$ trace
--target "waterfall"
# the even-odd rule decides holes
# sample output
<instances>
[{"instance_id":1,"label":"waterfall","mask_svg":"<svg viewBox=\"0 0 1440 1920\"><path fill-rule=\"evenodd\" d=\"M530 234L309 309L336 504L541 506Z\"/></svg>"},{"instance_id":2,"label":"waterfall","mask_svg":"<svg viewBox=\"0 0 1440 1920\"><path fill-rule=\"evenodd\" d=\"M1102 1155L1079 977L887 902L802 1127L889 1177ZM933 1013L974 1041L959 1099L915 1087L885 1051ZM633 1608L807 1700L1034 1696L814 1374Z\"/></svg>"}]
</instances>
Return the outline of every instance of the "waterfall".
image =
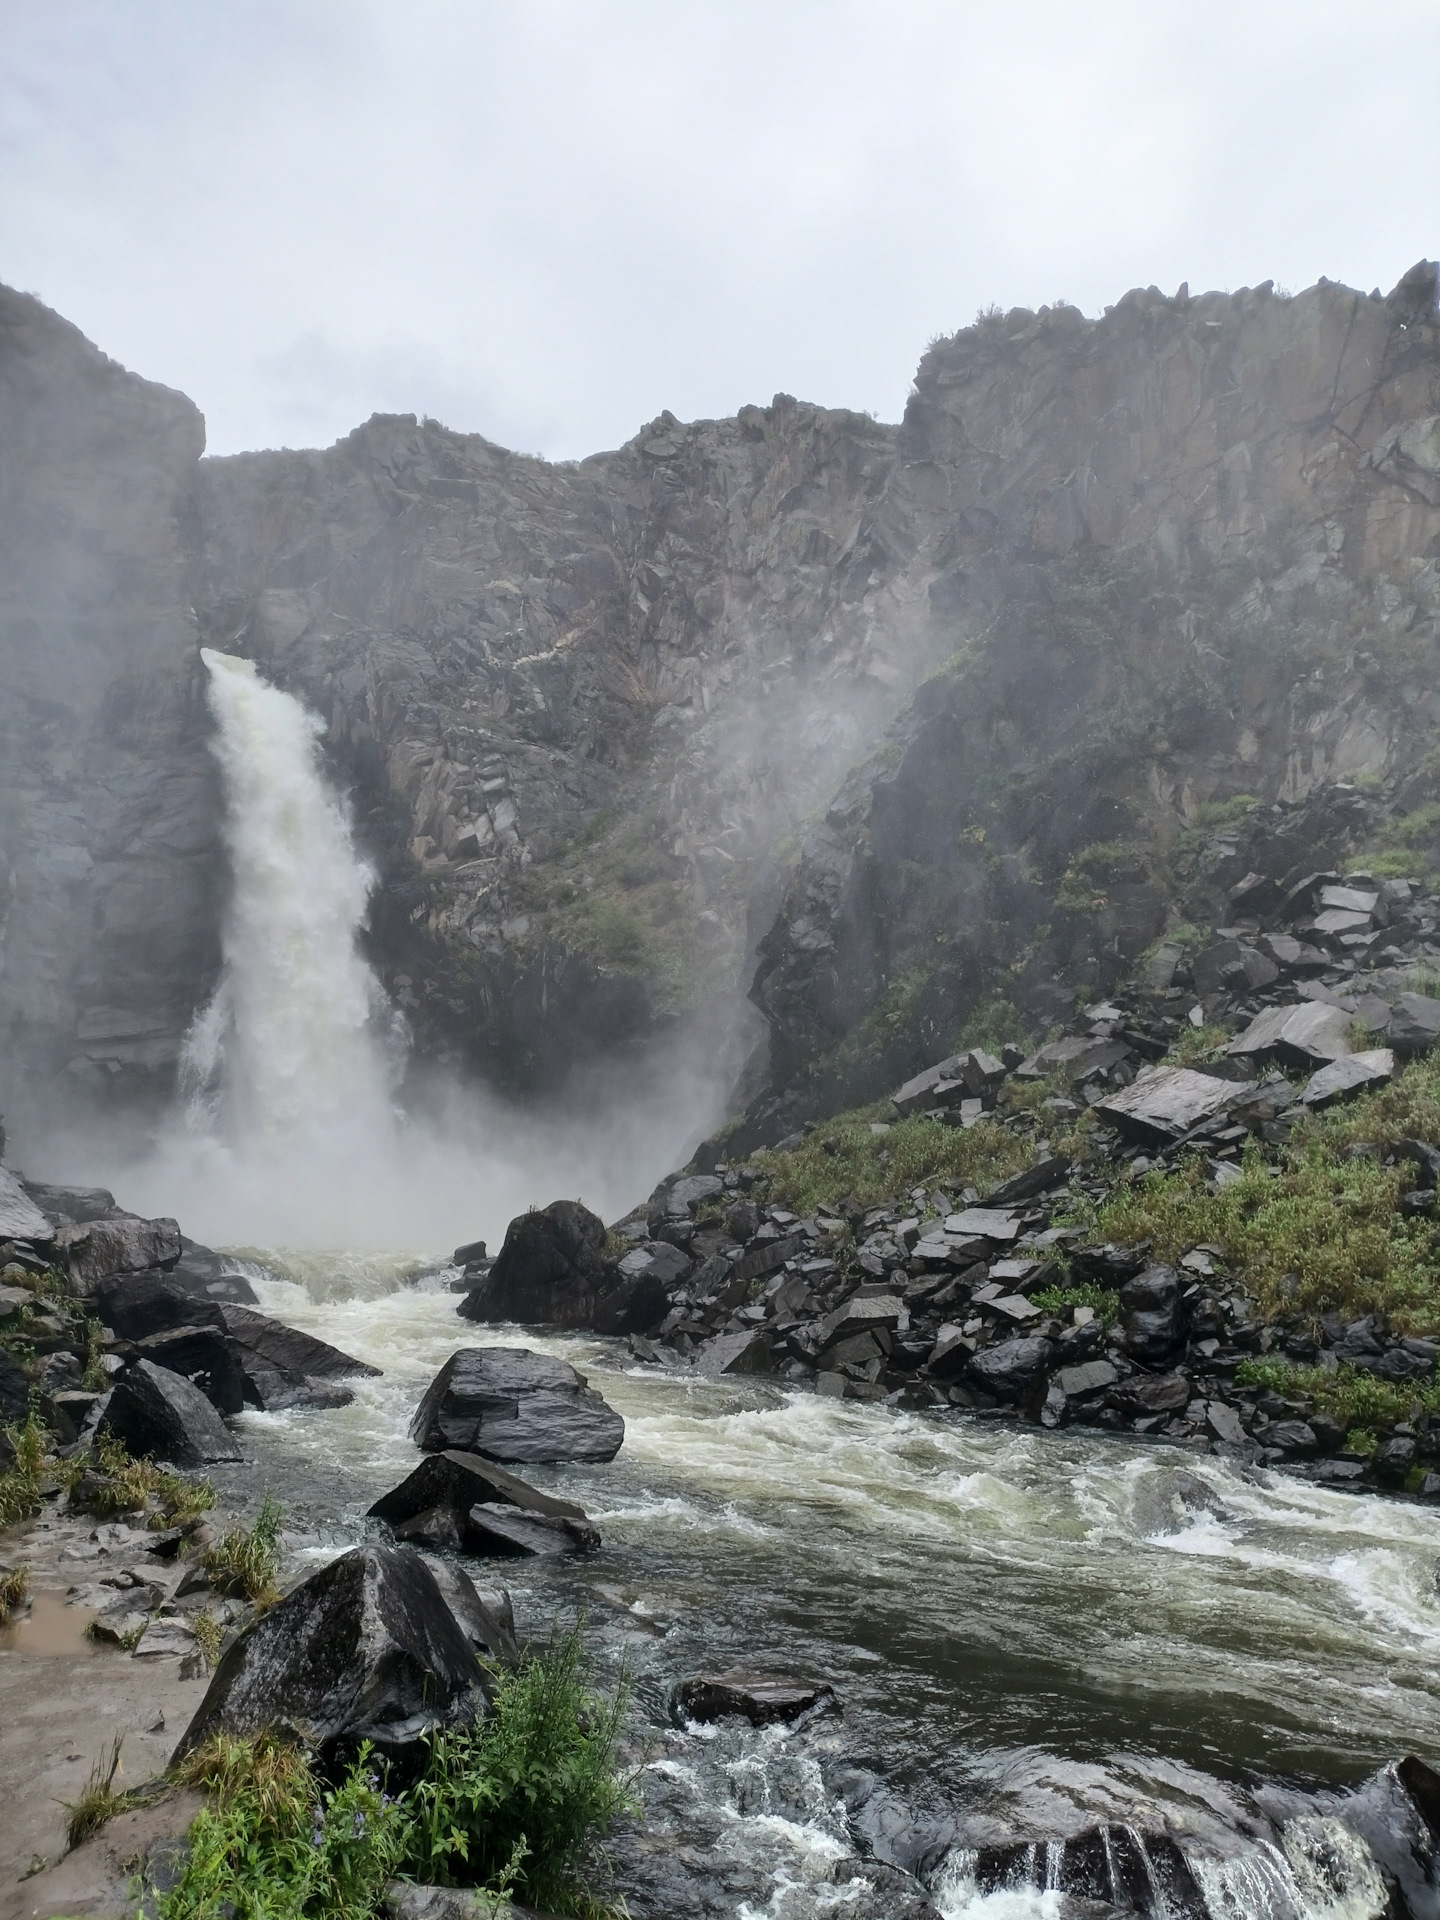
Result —
<instances>
[{"instance_id":1,"label":"waterfall","mask_svg":"<svg viewBox=\"0 0 1440 1920\"><path fill-rule=\"evenodd\" d=\"M225 832L234 885L222 932L223 970L216 993L191 1026L181 1069L193 1125L212 1132L247 1158L320 1152L327 1158L382 1140L395 1129L390 1090L400 1057L395 1019L357 945L375 875L357 853L345 811L326 781L319 759L320 720L292 696L267 683L249 661L203 648L225 797Z\"/></svg>"}]
</instances>

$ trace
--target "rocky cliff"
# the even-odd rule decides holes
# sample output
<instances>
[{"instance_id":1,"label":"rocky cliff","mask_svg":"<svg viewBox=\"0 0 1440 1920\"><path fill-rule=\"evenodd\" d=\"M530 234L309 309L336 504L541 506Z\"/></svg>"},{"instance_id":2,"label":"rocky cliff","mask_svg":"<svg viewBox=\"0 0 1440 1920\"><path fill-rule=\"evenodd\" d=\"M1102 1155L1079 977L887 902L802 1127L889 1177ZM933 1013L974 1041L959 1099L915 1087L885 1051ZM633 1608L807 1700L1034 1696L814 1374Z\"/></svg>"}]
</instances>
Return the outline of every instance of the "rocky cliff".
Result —
<instances>
[{"instance_id":1,"label":"rocky cliff","mask_svg":"<svg viewBox=\"0 0 1440 1920\"><path fill-rule=\"evenodd\" d=\"M664 414L621 451L558 467L413 418L376 418L330 450L202 460L200 419L184 399L123 373L33 300L5 295L0 343L4 854L9 871L0 998L9 1061L48 1078L164 1086L191 1010L211 985L223 870L195 663L199 641L247 654L326 715L328 748L380 875L371 940L383 975L429 1053L471 1060L514 1086L556 1085L576 1062L725 1008L751 976L775 1049L766 1112L780 1117L890 1074L1003 991L1043 1019L1046 992L1086 983L1184 909L1169 861L1202 809L1240 793L1295 800L1320 778L1394 779L1421 767L1434 712L1440 483L1440 366L1433 266L1420 266L1386 298L1323 284L1299 296L1132 293L1095 322L1068 308L989 315L927 353L901 427L780 398L728 421L683 424Z\"/></svg>"}]
</instances>

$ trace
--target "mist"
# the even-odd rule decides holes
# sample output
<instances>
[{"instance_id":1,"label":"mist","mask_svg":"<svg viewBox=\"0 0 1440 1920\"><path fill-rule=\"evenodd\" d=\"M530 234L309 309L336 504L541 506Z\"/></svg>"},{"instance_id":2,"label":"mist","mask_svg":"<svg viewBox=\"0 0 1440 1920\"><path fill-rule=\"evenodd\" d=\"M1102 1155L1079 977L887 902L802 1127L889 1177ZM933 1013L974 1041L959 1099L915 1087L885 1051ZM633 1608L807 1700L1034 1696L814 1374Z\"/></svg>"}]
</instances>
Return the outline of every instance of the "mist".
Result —
<instances>
[{"instance_id":1,"label":"mist","mask_svg":"<svg viewBox=\"0 0 1440 1920\"><path fill-rule=\"evenodd\" d=\"M229 1246L408 1250L432 1255L483 1237L496 1244L512 1214L558 1197L580 1198L607 1219L634 1205L720 1116L735 1062L695 1033L680 1036L628 1072L592 1069L572 1086L563 1107L524 1111L432 1067L413 1068L403 1018L388 1002L358 943L376 876L357 851L347 811L325 776L320 751L323 722L245 660L206 649L213 751L222 773L231 886L222 931L223 970L214 994L195 1016L185 1043L177 1100L155 1129L138 1135L134 1124L79 1118L39 1140L28 1168L36 1176L110 1185L127 1207L148 1215L174 1215L191 1238Z\"/></svg>"}]
</instances>

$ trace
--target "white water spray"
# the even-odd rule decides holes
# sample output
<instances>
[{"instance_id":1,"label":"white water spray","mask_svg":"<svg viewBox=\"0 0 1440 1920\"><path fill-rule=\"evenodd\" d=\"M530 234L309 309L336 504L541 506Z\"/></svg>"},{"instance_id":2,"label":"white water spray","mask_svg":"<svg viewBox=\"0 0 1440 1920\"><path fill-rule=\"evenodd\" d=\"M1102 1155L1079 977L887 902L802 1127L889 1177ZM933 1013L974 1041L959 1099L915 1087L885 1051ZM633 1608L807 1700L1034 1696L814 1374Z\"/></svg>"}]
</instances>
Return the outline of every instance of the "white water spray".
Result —
<instances>
[{"instance_id":1,"label":"white water spray","mask_svg":"<svg viewBox=\"0 0 1440 1920\"><path fill-rule=\"evenodd\" d=\"M249 661L204 649L225 799L225 832L234 886L222 933L223 973L215 995L194 1020L183 1054L181 1106L138 1161L132 1138L96 1141L74 1128L45 1168L54 1178L103 1179L140 1212L176 1215L191 1236L219 1246L390 1250L434 1254L483 1236L498 1241L509 1218L529 1205L578 1196L610 1219L640 1198L718 1118L723 1068L676 1050L570 1090L563 1109L548 1113L510 1108L482 1089L423 1075L423 1112L399 1112L394 1093L405 1059L405 1032L357 945L375 877L356 849L345 809L328 784L318 750L323 723L292 696L268 684Z\"/></svg>"},{"instance_id":2,"label":"white water spray","mask_svg":"<svg viewBox=\"0 0 1440 1920\"><path fill-rule=\"evenodd\" d=\"M263 681L251 662L202 648L217 731L213 745L223 773L233 892L223 931L224 969L216 994L194 1023L184 1049L183 1082L195 1121L252 1155L346 1151L346 1142L374 1145L395 1129L390 1096L401 1038L376 980L356 946L375 876L356 853L348 821L322 775L318 752L319 720L289 695Z\"/></svg>"}]
</instances>

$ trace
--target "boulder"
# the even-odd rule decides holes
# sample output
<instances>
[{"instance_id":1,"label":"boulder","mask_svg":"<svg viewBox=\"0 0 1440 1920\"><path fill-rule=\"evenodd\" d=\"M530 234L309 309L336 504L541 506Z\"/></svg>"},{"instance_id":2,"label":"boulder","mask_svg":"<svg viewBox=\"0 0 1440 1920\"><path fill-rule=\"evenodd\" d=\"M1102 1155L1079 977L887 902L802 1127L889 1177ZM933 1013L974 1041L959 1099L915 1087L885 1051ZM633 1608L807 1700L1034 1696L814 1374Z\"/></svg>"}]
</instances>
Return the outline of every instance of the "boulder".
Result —
<instances>
[{"instance_id":1,"label":"boulder","mask_svg":"<svg viewBox=\"0 0 1440 1920\"><path fill-rule=\"evenodd\" d=\"M520 1511L542 1517L586 1520L582 1507L541 1492L477 1454L453 1450L428 1455L402 1483L376 1501L368 1511L369 1516L397 1525L425 1511L445 1507L463 1516L476 1504L508 1504Z\"/></svg>"},{"instance_id":2,"label":"boulder","mask_svg":"<svg viewBox=\"0 0 1440 1920\"><path fill-rule=\"evenodd\" d=\"M734 1375L762 1375L774 1372L774 1354L771 1334L761 1327L719 1335L704 1344L695 1355L694 1363L697 1371L706 1376Z\"/></svg>"},{"instance_id":3,"label":"boulder","mask_svg":"<svg viewBox=\"0 0 1440 1920\"><path fill-rule=\"evenodd\" d=\"M1043 1157L1032 1167L1014 1175L984 1197L984 1207L988 1210L1005 1209L1043 1193L1067 1178L1070 1171L1070 1161L1062 1155L1049 1154Z\"/></svg>"},{"instance_id":4,"label":"boulder","mask_svg":"<svg viewBox=\"0 0 1440 1920\"><path fill-rule=\"evenodd\" d=\"M1039 1335L1012 1337L976 1353L970 1364L970 1375L977 1385L1003 1402L1013 1402L1028 1396L1049 1366L1054 1350L1051 1341Z\"/></svg>"},{"instance_id":5,"label":"boulder","mask_svg":"<svg viewBox=\"0 0 1440 1920\"><path fill-rule=\"evenodd\" d=\"M247 1404L266 1410L289 1408L335 1408L352 1402L354 1392L342 1383L349 1376L377 1377L381 1370L357 1360L316 1337L239 1304L224 1303L220 1308L221 1320L234 1345L244 1375Z\"/></svg>"},{"instance_id":6,"label":"boulder","mask_svg":"<svg viewBox=\"0 0 1440 1920\"><path fill-rule=\"evenodd\" d=\"M1007 1209L972 1206L947 1217L944 1222L944 1232L949 1237L980 1237L1007 1244L1018 1236L1020 1228L1019 1218Z\"/></svg>"},{"instance_id":7,"label":"boulder","mask_svg":"<svg viewBox=\"0 0 1440 1920\"><path fill-rule=\"evenodd\" d=\"M1211 995L1226 992L1242 994L1265 987L1277 979L1279 970L1274 960L1255 948L1233 939L1224 939L1197 953L1192 962L1194 988L1198 994Z\"/></svg>"},{"instance_id":8,"label":"boulder","mask_svg":"<svg viewBox=\"0 0 1440 1920\"><path fill-rule=\"evenodd\" d=\"M224 1656L173 1757L178 1761L216 1733L250 1735L270 1726L301 1740L332 1767L343 1765L366 1739L403 1771L424 1737L441 1727L470 1724L483 1709L480 1669L469 1632L456 1620L428 1564L415 1552L369 1545L351 1549L309 1578L245 1630Z\"/></svg>"},{"instance_id":9,"label":"boulder","mask_svg":"<svg viewBox=\"0 0 1440 1920\"><path fill-rule=\"evenodd\" d=\"M681 1681L671 1691L670 1704L672 1716L679 1724L687 1721L707 1724L728 1716L740 1716L757 1726L793 1721L821 1706L838 1707L834 1688L827 1683L799 1681L790 1676L736 1668L719 1674L700 1674Z\"/></svg>"},{"instance_id":10,"label":"boulder","mask_svg":"<svg viewBox=\"0 0 1440 1920\"><path fill-rule=\"evenodd\" d=\"M1302 1067L1326 1063L1350 1053L1349 1030L1352 1016L1343 1009L1320 1001L1305 1001L1265 1009L1238 1038L1226 1044L1225 1053L1237 1056L1256 1056L1271 1053Z\"/></svg>"},{"instance_id":11,"label":"boulder","mask_svg":"<svg viewBox=\"0 0 1440 1920\"><path fill-rule=\"evenodd\" d=\"M624 1422L574 1368L559 1360L520 1347L462 1348L447 1361L423 1397L411 1425L411 1434L425 1451L461 1450L501 1461L540 1462L613 1459L624 1440Z\"/></svg>"},{"instance_id":12,"label":"boulder","mask_svg":"<svg viewBox=\"0 0 1440 1920\"><path fill-rule=\"evenodd\" d=\"M1388 1082L1395 1073L1395 1057L1390 1048L1376 1048L1346 1055L1322 1068L1312 1076L1300 1096L1301 1104L1314 1108L1322 1108L1354 1094Z\"/></svg>"},{"instance_id":13,"label":"boulder","mask_svg":"<svg viewBox=\"0 0 1440 1920\"><path fill-rule=\"evenodd\" d=\"M120 1212L112 1193L104 1189L79 1188L47 1184L26 1179L21 1182L26 1192L54 1226L84 1224Z\"/></svg>"},{"instance_id":14,"label":"boulder","mask_svg":"<svg viewBox=\"0 0 1440 1920\"><path fill-rule=\"evenodd\" d=\"M1175 1140L1225 1107L1237 1092L1234 1083L1212 1075L1181 1068L1159 1067L1148 1069L1129 1087L1097 1103L1096 1112L1128 1136L1149 1144Z\"/></svg>"},{"instance_id":15,"label":"boulder","mask_svg":"<svg viewBox=\"0 0 1440 1920\"><path fill-rule=\"evenodd\" d=\"M24 1422L29 1404L30 1382L24 1370L10 1354L0 1351L0 1426Z\"/></svg>"},{"instance_id":16,"label":"boulder","mask_svg":"<svg viewBox=\"0 0 1440 1920\"><path fill-rule=\"evenodd\" d=\"M148 1335L136 1343L138 1356L181 1376L198 1388L222 1415L237 1416L247 1403L247 1382L236 1347L222 1328L201 1325L177 1327Z\"/></svg>"},{"instance_id":17,"label":"boulder","mask_svg":"<svg viewBox=\"0 0 1440 1920\"><path fill-rule=\"evenodd\" d=\"M162 1459L180 1467L195 1468L242 1457L233 1439L204 1393L184 1377L142 1357L116 1379L102 1419L102 1429L122 1440L133 1455Z\"/></svg>"},{"instance_id":18,"label":"boulder","mask_svg":"<svg viewBox=\"0 0 1440 1920\"><path fill-rule=\"evenodd\" d=\"M502 1588L479 1590L469 1576L452 1561L422 1555L448 1608L475 1651L488 1662L514 1662L518 1657L513 1609L508 1591Z\"/></svg>"},{"instance_id":19,"label":"boulder","mask_svg":"<svg viewBox=\"0 0 1440 1920\"><path fill-rule=\"evenodd\" d=\"M1386 1032L1391 1047L1400 1052L1412 1054L1427 1050L1440 1038L1440 1001L1427 995L1408 992L1400 994L1394 1003Z\"/></svg>"},{"instance_id":20,"label":"boulder","mask_svg":"<svg viewBox=\"0 0 1440 1920\"><path fill-rule=\"evenodd\" d=\"M1174 1267L1156 1263L1146 1267L1119 1290L1125 1351L1133 1357L1145 1361L1163 1360L1172 1353L1184 1337L1184 1317L1181 1282Z\"/></svg>"},{"instance_id":21,"label":"boulder","mask_svg":"<svg viewBox=\"0 0 1440 1920\"><path fill-rule=\"evenodd\" d=\"M1179 1412L1188 1405L1191 1397L1191 1384L1183 1373L1160 1374L1137 1373L1114 1387L1109 1397L1110 1404L1133 1416L1142 1416Z\"/></svg>"},{"instance_id":22,"label":"boulder","mask_svg":"<svg viewBox=\"0 0 1440 1920\"><path fill-rule=\"evenodd\" d=\"M93 1296L105 1281L118 1274L142 1271L178 1261L183 1250L177 1221L167 1217L150 1220L127 1214L117 1214L98 1220L55 1230L56 1259L66 1272L72 1292L83 1299Z\"/></svg>"},{"instance_id":23,"label":"boulder","mask_svg":"<svg viewBox=\"0 0 1440 1920\"><path fill-rule=\"evenodd\" d=\"M599 1532L586 1521L528 1513L502 1503L479 1503L469 1511L465 1545L470 1553L530 1557L597 1551L602 1543Z\"/></svg>"},{"instance_id":24,"label":"boulder","mask_svg":"<svg viewBox=\"0 0 1440 1920\"><path fill-rule=\"evenodd\" d=\"M0 1165L0 1239L14 1239L47 1245L54 1239L55 1229L14 1173Z\"/></svg>"},{"instance_id":25,"label":"boulder","mask_svg":"<svg viewBox=\"0 0 1440 1920\"><path fill-rule=\"evenodd\" d=\"M170 1273L151 1272L112 1278L97 1289L96 1303L104 1323L122 1340L140 1341L177 1328L208 1327L224 1331L218 1303L177 1282Z\"/></svg>"},{"instance_id":26,"label":"boulder","mask_svg":"<svg viewBox=\"0 0 1440 1920\"><path fill-rule=\"evenodd\" d=\"M513 1218L494 1264L458 1307L461 1317L480 1322L511 1322L587 1329L616 1334L645 1331L663 1318L669 1304L663 1283L652 1271L624 1274L604 1258L605 1224L579 1202L562 1200Z\"/></svg>"}]
</instances>

